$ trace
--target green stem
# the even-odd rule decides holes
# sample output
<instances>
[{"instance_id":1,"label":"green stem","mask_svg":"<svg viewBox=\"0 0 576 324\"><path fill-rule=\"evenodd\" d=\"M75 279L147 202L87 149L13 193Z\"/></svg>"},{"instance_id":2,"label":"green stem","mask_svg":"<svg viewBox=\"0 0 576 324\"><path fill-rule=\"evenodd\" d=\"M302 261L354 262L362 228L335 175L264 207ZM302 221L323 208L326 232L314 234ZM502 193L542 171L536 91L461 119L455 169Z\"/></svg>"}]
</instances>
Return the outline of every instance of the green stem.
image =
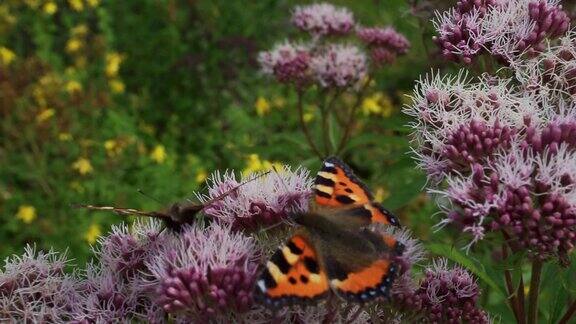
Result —
<instances>
[{"instance_id":1,"label":"green stem","mask_svg":"<svg viewBox=\"0 0 576 324\"><path fill-rule=\"evenodd\" d=\"M307 141L310 148L317 156L321 161L324 157L314 142L304 118L303 101L303 92L299 89L297 92L297 108L299 113L300 121L300 125Z\"/></svg>"},{"instance_id":2,"label":"green stem","mask_svg":"<svg viewBox=\"0 0 576 324\"><path fill-rule=\"evenodd\" d=\"M512 277L511 273L509 269L505 269L504 272L505 276L505 280L508 296L507 298L508 300L517 322L520 323L520 319L517 294L516 296L515 293L512 281ZM508 257L508 250L505 242L502 246L503 259L506 260Z\"/></svg>"},{"instance_id":3,"label":"green stem","mask_svg":"<svg viewBox=\"0 0 576 324\"><path fill-rule=\"evenodd\" d=\"M358 93L354 105L351 107L345 127L344 133L341 139L336 152L339 155L346 145L350 138L354 122L354 118L358 109L360 106L363 97L373 77L369 76L359 92Z\"/></svg>"},{"instance_id":4,"label":"green stem","mask_svg":"<svg viewBox=\"0 0 576 324\"><path fill-rule=\"evenodd\" d=\"M543 262L537 259L533 261L532 268L530 287L529 295L528 314L528 324L533 324L537 323L538 307L539 288L542 270Z\"/></svg>"},{"instance_id":5,"label":"green stem","mask_svg":"<svg viewBox=\"0 0 576 324\"><path fill-rule=\"evenodd\" d=\"M574 300L564 315L559 321L558 323L561 324L567 324L576 312L576 300Z\"/></svg>"}]
</instances>

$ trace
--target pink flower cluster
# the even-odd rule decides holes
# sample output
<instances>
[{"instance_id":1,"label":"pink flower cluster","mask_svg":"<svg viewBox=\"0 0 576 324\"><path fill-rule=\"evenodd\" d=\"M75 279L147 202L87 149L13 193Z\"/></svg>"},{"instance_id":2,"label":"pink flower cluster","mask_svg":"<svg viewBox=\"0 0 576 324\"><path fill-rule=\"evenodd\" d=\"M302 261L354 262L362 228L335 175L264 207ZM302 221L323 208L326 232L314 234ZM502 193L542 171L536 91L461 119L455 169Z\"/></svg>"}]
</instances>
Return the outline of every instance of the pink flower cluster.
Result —
<instances>
[{"instance_id":1,"label":"pink flower cluster","mask_svg":"<svg viewBox=\"0 0 576 324\"><path fill-rule=\"evenodd\" d=\"M468 64L476 57L487 52L500 61L508 63L517 56L527 52L530 56L544 49L544 39L549 38L556 38L566 33L569 27L570 20L567 14L555 0L533 0L529 1L519 0L502 1L498 0L464 0L458 2L455 8L441 14L438 14L434 22L438 35L434 37L434 41L440 49L443 56L448 60L459 61Z\"/></svg>"},{"instance_id":2,"label":"pink flower cluster","mask_svg":"<svg viewBox=\"0 0 576 324\"><path fill-rule=\"evenodd\" d=\"M294 9L292 17L292 23L301 30L310 33L312 40L308 43L299 44L287 41L278 44L268 51L261 52L258 59L264 74L274 76L278 82L292 84L299 88L315 83L324 88L332 87L339 88L346 88L353 87L368 74L369 63L364 50L349 43L333 43L331 39L320 39L327 36L338 36L342 37L348 35L356 26L352 13L348 9L336 7L330 4L323 3L304 6L299 6ZM410 47L410 43L406 38L391 27L381 28L372 27L368 28L357 28L356 38L366 45L366 50L370 52L372 62L376 67L393 63L397 57L406 53Z\"/></svg>"},{"instance_id":3,"label":"pink flower cluster","mask_svg":"<svg viewBox=\"0 0 576 324\"><path fill-rule=\"evenodd\" d=\"M553 82L549 82L550 75L557 72L550 69L552 60L560 66L572 64L561 61L560 57L574 57L574 35L569 35L562 39L562 45L549 47L537 58L514 61L509 73L516 78L512 80L484 76L472 82L462 73L455 77L433 77L420 81L412 105L405 110L416 119L413 124L418 162L432 180L431 193L440 195L439 203L447 215L440 224L454 223L464 232L472 236L471 244L483 239L489 232L499 232L510 238L509 244L517 251L525 250L534 258L543 259L556 258L565 264L576 243L576 105L568 90L572 85L570 77L560 76Z\"/></svg>"},{"instance_id":4,"label":"pink flower cluster","mask_svg":"<svg viewBox=\"0 0 576 324\"><path fill-rule=\"evenodd\" d=\"M307 6L298 6L294 8L291 20L295 27L303 31L308 32L314 36L345 35L351 31L355 24L353 14L346 8L339 8L327 3L320 3Z\"/></svg>"}]
</instances>

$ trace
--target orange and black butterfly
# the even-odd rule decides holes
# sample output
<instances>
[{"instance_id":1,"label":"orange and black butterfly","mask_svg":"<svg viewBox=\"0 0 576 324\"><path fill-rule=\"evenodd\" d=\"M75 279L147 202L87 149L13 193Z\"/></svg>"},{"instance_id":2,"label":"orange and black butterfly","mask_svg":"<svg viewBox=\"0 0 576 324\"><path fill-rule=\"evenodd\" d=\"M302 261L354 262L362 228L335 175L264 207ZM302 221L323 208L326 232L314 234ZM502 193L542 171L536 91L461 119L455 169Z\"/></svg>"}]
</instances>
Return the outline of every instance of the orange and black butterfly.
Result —
<instances>
[{"instance_id":1,"label":"orange and black butterfly","mask_svg":"<svg viewBox=\"0 0 576 324\"><path fill-rule=\"evenodd\" d=\"M388 298L390 288L398 269L395 259L403 253L404 246L390 235L378 234L368 228L370 224L378 223L395 226L400 226L397 218L379 204L373 201L373 197L366 186L358 179L347 165L333 156L325 160L315 180L315 196L308 213L294 215L294 221L300 225L288 241L275 252L267 263L256 283L255 298L271 308L278 308L286 305L307 303L334 294L348 301L364 303L380 297Z\"/></svg>"},{"instance_id":2,"label":"orange and black butterfly","mask_svg":"<svg viewBox=\"0 0 576 324\"><path fill-rule=\"evenodd\" d=\"M79 205L75 205L75 207L95 210L110 211L120 215L128 216L132 215L148 217L159 219L163 221L167 228L178 232L184 224L192 224L196 222L198 213L215 202L224 198L236 192L242 186L246 184L270 173L269 171L255 176L236 185L217 196L203 203L194 203L190 202L182 203L175 203L165 210L161 211L152 211L148 212L130 208L122 208L110 206L98 206L83 204Z\"/></svg>"}]
</instances>

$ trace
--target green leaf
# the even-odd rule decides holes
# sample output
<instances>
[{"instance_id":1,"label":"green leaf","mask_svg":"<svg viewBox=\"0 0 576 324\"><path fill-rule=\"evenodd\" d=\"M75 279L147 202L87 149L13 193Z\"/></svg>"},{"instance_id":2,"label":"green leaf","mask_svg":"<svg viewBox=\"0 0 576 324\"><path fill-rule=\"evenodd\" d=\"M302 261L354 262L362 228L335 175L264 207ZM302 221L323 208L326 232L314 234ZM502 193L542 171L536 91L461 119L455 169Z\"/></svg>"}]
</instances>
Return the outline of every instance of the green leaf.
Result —
<instances>
[{"instance_id":1,"label":"green leaf","mask_svg":"<svg viewBox=\"0 0 576 324\"><path fill-rule=\"evenodd\" d=\"M454 246L442 243L432 243L427 245L428 249L432 252L439 255L443 256L455 262L468 270L477 276L481 280L491 287L495 291L502 295L502 296L506 296L504 287L496 283L488 274L482 265L478 264L477 262L461 252L454 247Z\"/></svg>"}]
</instances>

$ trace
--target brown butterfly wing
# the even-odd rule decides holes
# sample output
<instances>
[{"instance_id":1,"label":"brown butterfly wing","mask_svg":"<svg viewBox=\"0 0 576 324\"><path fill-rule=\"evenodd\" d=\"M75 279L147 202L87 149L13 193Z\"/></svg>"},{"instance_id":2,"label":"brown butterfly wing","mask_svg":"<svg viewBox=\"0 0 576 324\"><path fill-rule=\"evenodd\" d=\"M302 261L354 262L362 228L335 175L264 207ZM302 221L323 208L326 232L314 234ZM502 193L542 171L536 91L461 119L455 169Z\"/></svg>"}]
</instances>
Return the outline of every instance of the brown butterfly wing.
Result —
<instances>
[{"instance_id":1,"label":"brown butterfly wing","mask_svg":"<svg viewBox=\"0 0 576 324\"><path fill-rule=\"evenodd\" d=\"M256 283L255 292L255 298L268 307L277 308L287 305L308 303L319 298L323 297L329 293L329 287L328 278L319 258L318 254L308 231L302 228L288 240L288 242L276 251L266 265Z\"/></svg>"},{"instance_id":2,"label":"brown butterfly wing","mask_svg":"<svg viewBox=\"0 0 576 324\"><path fill-rule=\"evenodd\" d=\"M355 175L350 167L336 157L330 157L324 161L321 169L316 176L314 188L315 194L315 201L318 206L336 210L340 209L345 211L345 215L356 218L353 222L365 225L372 223L379 223L399 226L399 222L396 216L386 209L380 204L373 201L373 196L366 185ZM329 213L337 213L337 211L330 211Z\"/></svg>"}]
</instances>

